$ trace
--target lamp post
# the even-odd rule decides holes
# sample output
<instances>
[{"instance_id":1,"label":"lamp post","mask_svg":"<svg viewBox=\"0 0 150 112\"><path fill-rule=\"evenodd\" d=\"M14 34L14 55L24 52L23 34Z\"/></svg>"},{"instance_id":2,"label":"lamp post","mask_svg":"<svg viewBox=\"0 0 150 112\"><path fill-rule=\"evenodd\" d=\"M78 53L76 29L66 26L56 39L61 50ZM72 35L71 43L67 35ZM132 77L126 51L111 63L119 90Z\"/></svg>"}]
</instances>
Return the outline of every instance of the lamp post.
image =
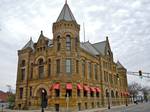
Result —
<instances>
[{"instance_id":1,"label":"lamp post","mask_svg":"<svg viewBox=\"0 0 150 112\"><path fill-rule=\"evenodd\" d=\"M45 92L42 88L41 92L42 94L41 98L42 96L41 101L41 108L42 106L41 112L44 112L44 94Z\"/></svg>"},{"instance_id":2,"label":"lamp post","mask_svg":"<svg viewBox=\"0 0 150 112\"><path fill-rule=\"evenodd\" d=\"M128 95L126 93L126 106L128 106L128 102L127 101Z\"/></svg>"},{"instance_id":3,"label":"lamp post","mask_svg":"<svg viewBox=\"0 0 150 112\"><path fill-rule=\"evenodd\" d=\"M109 96L109 92L107 90L107 95L108 105L108 109L110 109L110 101Z\"/></svg>"},{"instance_id":4,"label":"lamp post","mask_svg":"<svg viewBox=\"0 0 150 112\"><path fill-rule=\"evenodd\" d=\"M4 105L2 103L2 112L3 112L3 109Z\"/></svg>"}]
</instances>

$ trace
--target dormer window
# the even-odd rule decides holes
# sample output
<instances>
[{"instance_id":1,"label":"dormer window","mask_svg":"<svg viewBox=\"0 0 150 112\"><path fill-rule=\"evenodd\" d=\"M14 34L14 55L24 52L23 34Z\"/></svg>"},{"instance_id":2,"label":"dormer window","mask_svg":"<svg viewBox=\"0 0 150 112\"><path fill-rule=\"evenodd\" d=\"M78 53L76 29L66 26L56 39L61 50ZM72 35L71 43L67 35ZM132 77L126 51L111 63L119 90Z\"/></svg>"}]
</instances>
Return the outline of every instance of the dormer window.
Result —
<instances>
[{"instance_id":1,"label":"dormer window","mask_svg":"<svg viewBox=\"0 0 150 112\"><path fill-rule=\"evenodd\" d=\"M71 39L70 35L67 35L66 38L66 50L70 50L69 51L71 50Z\"/></svg>"}]
</instances>

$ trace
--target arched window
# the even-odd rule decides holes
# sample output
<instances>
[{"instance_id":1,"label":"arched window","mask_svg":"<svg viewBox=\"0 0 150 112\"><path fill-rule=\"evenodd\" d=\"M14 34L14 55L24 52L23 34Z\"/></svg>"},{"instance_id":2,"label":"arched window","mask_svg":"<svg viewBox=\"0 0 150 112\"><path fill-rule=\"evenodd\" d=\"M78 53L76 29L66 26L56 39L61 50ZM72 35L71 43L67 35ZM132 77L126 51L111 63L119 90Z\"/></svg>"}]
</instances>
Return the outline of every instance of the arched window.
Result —
<instances>
[{"instance_id":1,"label":"arched window","mask_svg":"<svg viewBox=\"0 0 150 112\"><path fill-rule=\"evenodd\" d=\"M60 51L61 47L60 36L58 36L57 39L57 51Z\"/></svg>"},{"instance_id":2,"label":"arched window","mask_svg":"<svg viewBox=\"0 0 150 112\"><path fill-rule=\"evenodd\" d=\"M48 76L52 75L51 74L51 59L49 59L48 62Z\"/></svg>"},{"instance_id":3,"label":"arched window","mask_svg":"<svg viewBox=\"0 0 150 112\"><path fill-rule=\"evenodd\" d=\"M66 38L66 49L70 51L71 49L71 39L70 35L67 35Z\"/></svg>"},{"instance_id":4,"label":"arched window","mask_svg":"<svg viewBox=\"0 0 150 112\"><path fill-rule=\"evenodd\" d=\"M43 59L39 59L38 61L39 67L39 78L43 78L44 76L44 63Z\"/></svg>"}]
</instances>

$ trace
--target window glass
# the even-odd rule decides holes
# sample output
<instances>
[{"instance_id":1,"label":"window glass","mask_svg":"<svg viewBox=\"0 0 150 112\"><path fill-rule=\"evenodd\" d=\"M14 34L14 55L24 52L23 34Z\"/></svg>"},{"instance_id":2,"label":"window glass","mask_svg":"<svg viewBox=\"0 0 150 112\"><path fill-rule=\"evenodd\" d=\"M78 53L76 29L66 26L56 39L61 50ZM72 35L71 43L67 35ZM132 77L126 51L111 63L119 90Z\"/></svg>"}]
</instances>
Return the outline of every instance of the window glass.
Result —
<instances>
[{"instance_id":1,"label":"window glass","mask_svg":"<svg viewBox=\"0 0 150 112\"><path fill-rule=\"evenodd\" d=\"M60 73L60 59L56 60L56 70L57 68L56 72L59 73Z\"/></svg>"},{"instance_id":2,"label":"window glass","mask_svg":"<svg viewBox=\"0 0 150 112\"><path fill-rule=\"evenodd\" d=\"M71 50L71 40L70 35L67 35L66 38L66 48L67 50Z\"/></svg>"},{"instance_id":3,"label":"window glass","mask_svg":"<svg viewBox=\"0 0 150 112\"><path fill-rule=\"evenodd\" d=\"M71 59L66 59L66 73L71 73Z\"/></svg>"},{"instance_id":4,"label":"window glass","mask_svg":"<svg viewBox=\"0 0 150 112\"><path fill-rule=\"evenodd\" d=\"M20 88L20 99L24 98L23 97L23 88Z\"/></svg>"},{"instance_id":5,"label":"window glass","mask_svg":"<svg viewBox=\"0 0 150 112\"><path fill-rule=\"evenodd\" d=\"M43 78L44 76L44 63L43 59L39 59L38 63L39 61L39 78Z\"/></svg>"}]
</instances>

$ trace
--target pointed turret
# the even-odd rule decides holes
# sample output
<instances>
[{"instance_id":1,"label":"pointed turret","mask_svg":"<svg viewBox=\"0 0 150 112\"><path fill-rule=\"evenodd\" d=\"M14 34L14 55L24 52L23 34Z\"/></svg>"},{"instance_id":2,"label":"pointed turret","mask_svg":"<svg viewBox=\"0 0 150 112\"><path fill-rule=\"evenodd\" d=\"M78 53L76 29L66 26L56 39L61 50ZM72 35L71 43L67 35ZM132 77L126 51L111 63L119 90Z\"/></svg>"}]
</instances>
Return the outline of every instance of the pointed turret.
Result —
<instances>
[{"instance_id":1,"label":"pointed turret","mask_svg":"<svg viewBox=\"0 0 150 112\"><path fill-rule=\"evenodd\" d=\"M74 52L78 51L79 47L80 35L79 37L80 26L76 21L67 3L67 1L66 1L56 22L54 23L53 24L53 37L54 39L53 44L55 48L55 51L58 52L58 51L63 52L69 51L68 49L70 49L70 51L75 51ZM70 45L69 44L70 48L66 46L67 41ZM71 44L74 43L76 44Z\"/></svg>"},{"instance_id":2,"label":"pointed turret","mask_svg":"<svg viewBox=\"0 0 150 112\"><path fill-rule=\"evenodd\" d=\"M32 41L32 37L31 37L27 44L21 49L23 50L27 48L32 48L30 49L34 50L34 42Z\"/></svg>"},{"instance_id":3,"label":"pointed turret","mask_svg":"<svg viewBox=\"0 0 150 112\"><path fill-rule=\"evenodd\" d=\"M62 11L61 9L61 13L60 13L58 18L56 22L58 22L62 20L69 21L75 21L76 23L76 21L67 3L67 0L64 5Z\"/></svg>"}]
</instances>

